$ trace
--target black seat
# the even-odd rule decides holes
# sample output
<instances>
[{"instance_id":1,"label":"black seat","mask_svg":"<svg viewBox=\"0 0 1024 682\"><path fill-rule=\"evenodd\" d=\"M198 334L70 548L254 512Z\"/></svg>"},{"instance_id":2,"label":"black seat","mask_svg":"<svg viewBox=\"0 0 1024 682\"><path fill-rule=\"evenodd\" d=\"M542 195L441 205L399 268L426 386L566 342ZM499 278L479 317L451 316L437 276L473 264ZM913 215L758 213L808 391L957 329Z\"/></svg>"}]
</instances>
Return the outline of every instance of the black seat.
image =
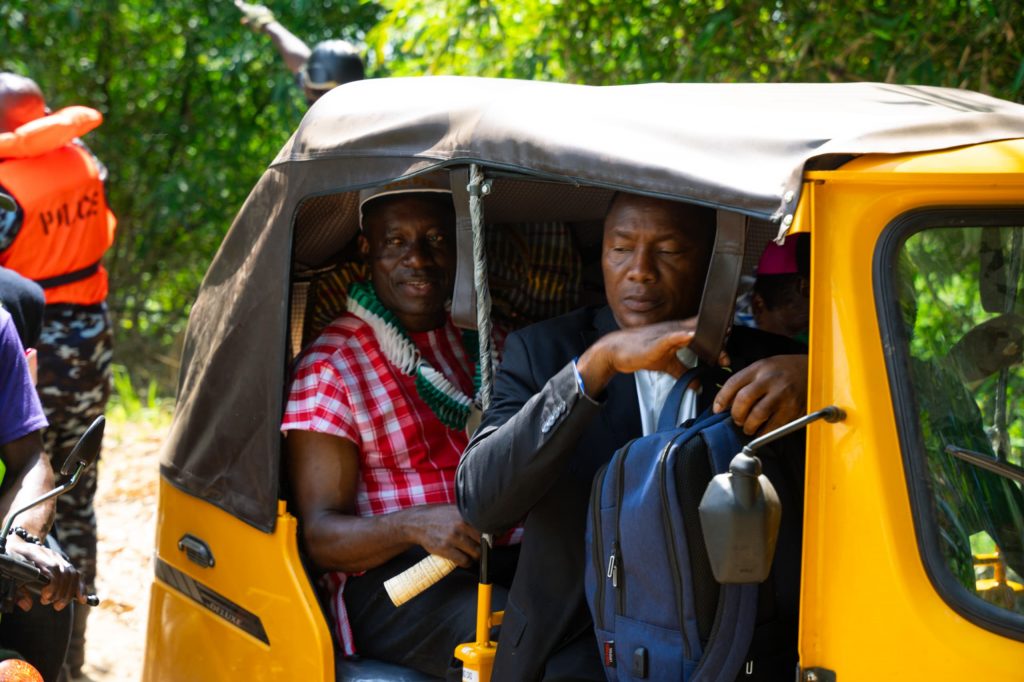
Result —
<instances>
[{"instance_id":1,"label":"black seat","mask_svg":"<svg viewBox=\"0 0 1024 682\"><path fill-rule=\"evenodd\" d=\"M438 679L410 669L379 661L361 658L353 659L346 659L340 657L336 658L336 682L438 682Z\"/></svg>"},{"instance_id":2,"label":"black seat","mask_svg":"<svg viewBox=\"0 0 1024 682\"><path fill-rule=\"evenodd\" d=\"M359 657L346 659L339 654L337 643L335 643L335 682L440 682L439 678L435 678L411 669L377 660ZM330 618L325 598L321 591L319 582L313 578L317 574L300 543L299 555L307 577L314 589L321 612L321 616L330 624ZM283 490L290 490L290 486L284 481ZM289 497L288 502L290 508L294 508L293 502Z\"/></svg>"}]
</instances>

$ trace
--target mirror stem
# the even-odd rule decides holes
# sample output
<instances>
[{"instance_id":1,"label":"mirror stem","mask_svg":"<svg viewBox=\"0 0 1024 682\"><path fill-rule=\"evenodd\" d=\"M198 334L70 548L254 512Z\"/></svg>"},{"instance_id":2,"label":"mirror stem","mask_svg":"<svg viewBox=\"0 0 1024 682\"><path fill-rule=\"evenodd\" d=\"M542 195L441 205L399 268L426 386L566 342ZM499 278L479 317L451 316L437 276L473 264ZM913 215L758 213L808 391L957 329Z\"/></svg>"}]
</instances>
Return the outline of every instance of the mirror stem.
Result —
<instances>
[{"instance_id":1,"label":"mirror stem","mask_svg":"<svg viewBox=\"0 0 1024 682\"><path fill-rule=\"evenodd\" d=\"M846 415L842 409L834 405L826 407L795 420L756 439L752 441L744 447L742 453L749 456L753 456L755 451L763 446L792 433L816 421L823 419L829 423L835 423L844 420Z\"/></svg>"},{"instance_id":2,"label":"mirror stem","mask_svg":"<svg viewBox=\"0 0 1024 682\"><path fill-rule=\"evenodd\" d=\"M0 537L0 554L5 553L6 549L7 539L16 517L22 513L46 501L69 491L76 486L82 473L88 464L80 462L68 482L35 499L17 510L9 516L3 527Z\"/></svg>"}]
</instances>

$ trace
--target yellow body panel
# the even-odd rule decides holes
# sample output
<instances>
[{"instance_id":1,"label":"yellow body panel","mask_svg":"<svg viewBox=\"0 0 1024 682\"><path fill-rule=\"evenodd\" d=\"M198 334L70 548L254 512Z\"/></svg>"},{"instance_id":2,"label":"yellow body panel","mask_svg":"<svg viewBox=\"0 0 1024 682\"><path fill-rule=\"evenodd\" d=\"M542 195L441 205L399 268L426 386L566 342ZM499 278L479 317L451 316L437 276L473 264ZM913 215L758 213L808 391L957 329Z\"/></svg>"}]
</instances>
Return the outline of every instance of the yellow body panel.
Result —
<instances>
[{"instance_id":1,"label":"yellow body panel","mask_svg":"<svg viewBox=\"0 0 1024 682\"><path fill-rule=\"evenodd\" d=\"M186 682L237 680L334 680L334 663L329 629L299 559L296 534L296 519L280 505L274 534L263 533L210 504L181 492L161 479L157 525L157 558L256 616L264 627L269 645L210 610L158 576L152 584L143 679L148 682L177 681ZM186 558L177 543L188 532L207 542L217 563L211 568L203 568Z\"/></svg>"},{"instance_id":2,"label":"yellow body panel","mask_svg":"<svg viewBox=\"0 0 1024 682\"><path fill-rule=\"evenodd\" d=\"M837 172L810 172L803 197L812 231L812 281L809 409L835 404L848 412L843 423L809 426L800 640L801 666L832 669L843 682L880 680L1023 679L1024 644L992 633L964 619L942 600L925 573L915 533L879 329L872 266L879 235L894 218L912 209L941 206L1024 206L1024 143L1018 141L916 156L872 157L856 160ZM983 176L957 171L985 169Z\"/></svg>"}]
</instances>

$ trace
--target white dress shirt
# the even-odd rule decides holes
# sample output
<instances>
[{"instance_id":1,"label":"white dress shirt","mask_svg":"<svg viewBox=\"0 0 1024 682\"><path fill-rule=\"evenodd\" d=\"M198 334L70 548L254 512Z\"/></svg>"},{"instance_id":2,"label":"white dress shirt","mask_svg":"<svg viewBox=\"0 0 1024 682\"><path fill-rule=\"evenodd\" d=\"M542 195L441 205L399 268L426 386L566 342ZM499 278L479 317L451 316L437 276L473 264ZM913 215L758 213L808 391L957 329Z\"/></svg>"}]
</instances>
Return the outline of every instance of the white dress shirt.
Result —
<instances>
[{"instance_id":1,"label":"white dress shirt","mask_svg":"<svg viewBox=\"0 0 1024 682\"><path fill-rule=\"evenodd\" d=\"M640 411L643 432L645 436L656 431L658 418L669 393L678 380L670 374L657 371L639 370L634 373ZM676 423L681 423L686 420L696 417L697 399L699 391L688 388L684 393Z\"/></svg>"}]
</instances>

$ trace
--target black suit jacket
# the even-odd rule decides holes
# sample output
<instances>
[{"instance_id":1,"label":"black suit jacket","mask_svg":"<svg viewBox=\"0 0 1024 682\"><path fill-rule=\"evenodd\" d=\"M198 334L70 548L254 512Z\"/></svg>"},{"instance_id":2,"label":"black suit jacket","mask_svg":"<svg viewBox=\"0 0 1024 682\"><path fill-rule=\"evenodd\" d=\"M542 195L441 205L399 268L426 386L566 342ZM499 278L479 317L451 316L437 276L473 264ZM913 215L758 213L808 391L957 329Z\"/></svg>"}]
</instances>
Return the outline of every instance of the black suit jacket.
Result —
<instances>
[{"instance_id":1,"label":"black suit jacket","mask_svg":"<svg viewBox=\"0 0 1024 682\"><path fill-rule=\"evenodd\" d=\"M523 682L543 678L547 661L554 652L582 637L591 644L572 679L604 679L583 587L586 509L594 474L621 445L643 434L634 377L624 373L614 377L598 403L579 393L571 363L599 337L618 328L609 308L586 308L526 328L508 336L490 407L467 449L457 473L458 506L466 520L480 530L498 533L524 520L524 542L500 633L493 681ZM767 355L802 352L801 345L779 336L737 327L726 344L735 369Z\"/></svg>"}]
</instances>

